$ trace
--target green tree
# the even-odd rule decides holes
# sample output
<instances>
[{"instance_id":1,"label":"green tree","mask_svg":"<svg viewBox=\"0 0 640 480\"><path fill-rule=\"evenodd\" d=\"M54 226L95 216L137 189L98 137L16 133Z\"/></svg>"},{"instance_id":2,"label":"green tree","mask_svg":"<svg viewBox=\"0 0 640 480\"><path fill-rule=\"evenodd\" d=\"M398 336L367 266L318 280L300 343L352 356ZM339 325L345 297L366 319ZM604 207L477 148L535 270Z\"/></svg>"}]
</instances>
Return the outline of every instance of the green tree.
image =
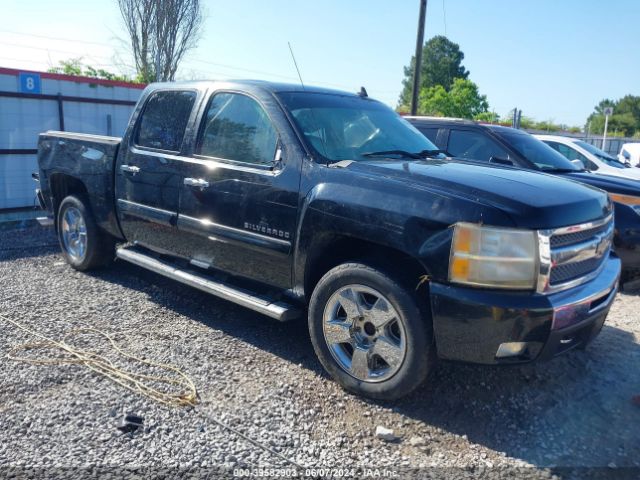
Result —
<instances>
[{"instance_id":1,"label":"green tree","mask_svg":"<svg viewBox=\"0 0 640 480\"><path fill-rule=\"evenodd\" d=\"M598 134L602 134L604 130L605 117L604 112L604 107L613 107L613 115L610 116L608 124L608 135L635 136L640 129L640 96L627 95L616 101L605 99L600 102L594 107L594 111L588 117L585 127L589 129L591 133Z\"/></svg>"},{"instance_id":2,"label":"green tree","mask_svg":"<svg viewBox=\"0 0 640 480\"><path fill-rule=\"evenodd\" d=\"M473 118L474 120L485 123L495 123L499 122L500 118L498 114L496 112L492 111L485 111L487 112L483 112L476 114Z\"/></svg>"},{"instance_id":3,"label":"green tree","mask_svg":"<svg viewBox=\"0 0 640 480\"><path fill-rule=\"evenodd\" d=\"M59 61L59 65L56 67L52 67L47 70L50 73L57 73L69 75L80 76L82 75L82 58L71 58L73 59Z\"/></svg>"},{"instance_id":4,"label":"green tree","mask_svg":"<svg viewBox=\"0 0 640 480\"><path fill-rule=\"evenodd\" d=\"M121 75L110 72L103 69L97 69L91 66L85 66L82 61L82 57L59 61L59 66L49 68L47 71L51 73L57 73L76 76L83 76L92 78L122 81L137 83L141 83L139 79L133 79L125 75Z\"/></svg>"},{"instance_id":5,"label":"green tree","mask_svg":"<svg viewBox=\"0 0 640 480\"><path fill-rule=\"evenodd\" d=\"M485 95L481 95L476 84L467 79L456 78L448 92L442 85L438 85L422 89L420 94L418 110L420 114L463 118L472 119L489 112L489 105Z\"/></svg>"},{"instance_id":6,"label":"green tree","mask_svg":"<svg viewBox=\"0 0 640 480\"><path fill-rule=\"evenodd\" d=\"M445 91L449 91L453 85L454 79L468 79L469 73L462 64L465 55L460 49L459 45L442 36L435 36L426 42L423 48L420 81L420 91L439 85L443 87ZM405 77L402 82L403 87L399 101L399 108L408 109L410 105L413 86L413 77L415 66L415 56L411 57L410 65L404 67L404 73Z\"/></svg>"}]
</instances>

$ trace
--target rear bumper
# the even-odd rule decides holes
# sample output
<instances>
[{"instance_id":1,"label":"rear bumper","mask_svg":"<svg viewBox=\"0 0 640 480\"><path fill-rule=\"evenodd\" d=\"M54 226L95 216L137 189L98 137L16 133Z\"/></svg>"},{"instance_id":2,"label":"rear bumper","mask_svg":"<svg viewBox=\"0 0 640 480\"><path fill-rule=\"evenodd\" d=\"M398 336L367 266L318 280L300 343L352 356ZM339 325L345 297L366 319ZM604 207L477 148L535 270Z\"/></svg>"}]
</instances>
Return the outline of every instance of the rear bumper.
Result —
<instances>
[{"instance_id":1,"label":"rear bumper","mask_svg":"<svg viewBox=\"0 0 640 480\"><path fill-rule=\"evenodd\" d=\"M432 314L437 350L440 358L458 361L488 364L517 363L548 359L572 349L586 346L600 331L616 294L620 272L620 260L612 254L597 278L585 284L556 294L548 295L467 288L435 283L430 284ZM521 350L507 356L496 356L502 344L521 346Z\"/></svg>"}]
</instances>

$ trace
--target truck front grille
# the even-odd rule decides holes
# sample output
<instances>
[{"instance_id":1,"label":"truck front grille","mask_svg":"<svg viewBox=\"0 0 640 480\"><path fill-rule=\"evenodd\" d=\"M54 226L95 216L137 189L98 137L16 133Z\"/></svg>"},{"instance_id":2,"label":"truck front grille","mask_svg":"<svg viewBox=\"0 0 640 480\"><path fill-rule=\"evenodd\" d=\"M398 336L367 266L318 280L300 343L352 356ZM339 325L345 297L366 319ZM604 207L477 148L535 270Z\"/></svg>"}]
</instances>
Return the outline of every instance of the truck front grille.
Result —
<instances>
[{"instance_id":1,"label":"truck front grille","mask_svg":"<svg viewBox=\"0 0 640 480\"><path fill-rule=\"evenodd\" d=\"M554 266L551 271L550 282L551 285L555 285L578 278L596 270L602 263L603 259L594 257L583 261Z\"/></svg>"},{"instance_id":2,"label":"truck front grille","mask_svg":"<svg viewBox=\"0 0 640 480\"><path fill-rule=\"evenodd\" d=\"M612 243L614 226L612 214L601 220L539 233L541 253L540 280L538 287L539 293L550 293L562 290L578 285L587 281L597 274L609 255Z\"/></svg>"},{"instance_id":3,"label":"truck front grille","mask_svg":"<svg viewBox=\"0 0 640 480\"><path fill-rule=\"evenodd\" d=\"M607 230L610 225L606 223L596 227L581 231L577 231L563 234L556 234L551 237L551 248L561 247L563 246L575 244L589 239Z\"/></svg>"}]
</instances>

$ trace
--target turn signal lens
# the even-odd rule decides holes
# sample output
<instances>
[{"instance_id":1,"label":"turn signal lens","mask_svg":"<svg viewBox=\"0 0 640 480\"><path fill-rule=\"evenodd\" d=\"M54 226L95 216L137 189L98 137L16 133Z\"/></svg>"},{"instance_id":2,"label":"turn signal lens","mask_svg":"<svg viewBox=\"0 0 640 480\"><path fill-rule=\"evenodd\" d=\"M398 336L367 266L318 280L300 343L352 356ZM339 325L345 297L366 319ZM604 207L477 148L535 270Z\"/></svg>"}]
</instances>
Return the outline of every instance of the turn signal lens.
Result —
<instances>
[{"instance_id":1,"label":"turn signal lens","mask_svg":"<svg viewBox=\"0 0 640 480\"><path fill-rule=\"evenodd\" d=\"M457 283L478 286L517 289L534 289L537 278L537 244L535 232L531 230L513 229L490 227L466 223L459 223L454 226L454 232L450 259L449 274L449 281Z\"/></svg>"},{"instance_id":2,"label":"turn signal lens","mask_svg":"<svg viewBox=\"0 0 640 480\"><path fill-rule=\"evenodd\" d=\"M611 201L623 204L629 206L640 216L640 197L636 196L628 195L616 194L610 193L609 196Z\"/></svg>"},{"instance_id":3,"label":"turn signal lens","mask_svg":"<svg viewBox=\"0 0 640 480\"><path fill-rule=\"evenodd\" d=\"M640 197L629 195L616 194L610 193L609 196L613 202L621 203L623 204L632 206L636 205L640 205Z\"/></svg>"}]
</instances>

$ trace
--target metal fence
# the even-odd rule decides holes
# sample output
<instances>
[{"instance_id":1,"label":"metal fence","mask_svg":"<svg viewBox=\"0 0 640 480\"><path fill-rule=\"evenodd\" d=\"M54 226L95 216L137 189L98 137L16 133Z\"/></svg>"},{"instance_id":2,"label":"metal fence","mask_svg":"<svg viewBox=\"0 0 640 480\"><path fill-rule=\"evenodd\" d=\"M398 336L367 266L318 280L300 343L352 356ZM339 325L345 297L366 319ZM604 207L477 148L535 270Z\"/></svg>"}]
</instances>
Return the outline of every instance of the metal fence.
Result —
<instances>
[{"instance_id":1,"label":"metal fence","mask_svg":"<svg viewBox=\"0 0 640 480\"><path fill-rule=\"evenodd\" d=\"M0 68L0 210L33 206L35 186L30 173L37 170L36 152L38 134L47 130L64 130L105 135L121 135L128 122L129 117L144 85L135 84L40 72L29 72Z\"/></svg>"},{"instance_id":2,"label":"metal fence","mask_svg":"<svg viewBox=\"0 0 640 480\"><path fill-rule=\"evenodd\" d=\"M611 155L616 156L621 150L622 146L626 143L640 143L640 138L633 138L611 137L607 137L606 144L604 150ZM591 136L587 138L581 138L582 140L595 146L602 149L603 138Z\"/></svg>"},{"instance_id":3,"label":"metal fence","mask_svg":"<svg viewBox=\"0 0 640 480\"><path fill-rule=\"evenodd\" d=\"M607 137L605 148L602 148L603 141L603 137L598 135L591 135L587 136L583 133L555 132L550 132L542 130L530 129L522 129L531 134L539 134L556 135L570 137L584 141L606 151L608 153L613 156L617 156L624 144L629 143L640 143L640 138L624 137Z\"/></svg>"}]
</instances>

